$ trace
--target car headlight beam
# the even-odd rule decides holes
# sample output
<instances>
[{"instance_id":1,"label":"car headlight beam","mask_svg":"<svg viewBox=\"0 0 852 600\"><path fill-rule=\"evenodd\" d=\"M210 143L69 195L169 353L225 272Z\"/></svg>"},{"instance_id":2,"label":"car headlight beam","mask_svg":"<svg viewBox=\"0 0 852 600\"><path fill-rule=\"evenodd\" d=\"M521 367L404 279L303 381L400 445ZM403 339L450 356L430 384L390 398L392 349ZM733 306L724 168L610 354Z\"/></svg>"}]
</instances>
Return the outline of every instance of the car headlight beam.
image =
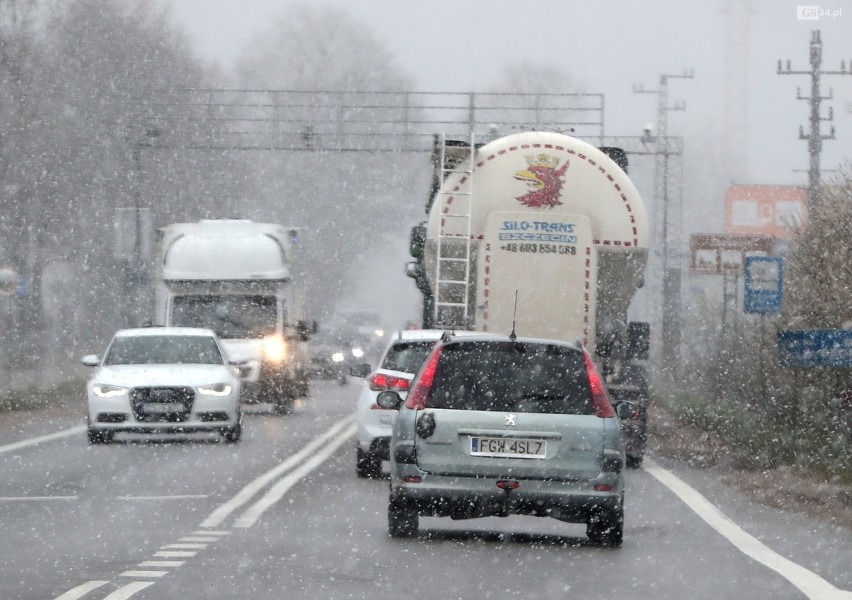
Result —
<instances>
[{"instance_id":1,"label":"car headlight beam","mask_svg":"<svg viewBox=\"0 0 852 600\"><path fill-rule=\"evenodd\" d=\"M287 347L285 342L280 336L273 336L263 339L263 355L267 360L278 363L285 360L287 352Z\"/></svg>"}]
</instances>

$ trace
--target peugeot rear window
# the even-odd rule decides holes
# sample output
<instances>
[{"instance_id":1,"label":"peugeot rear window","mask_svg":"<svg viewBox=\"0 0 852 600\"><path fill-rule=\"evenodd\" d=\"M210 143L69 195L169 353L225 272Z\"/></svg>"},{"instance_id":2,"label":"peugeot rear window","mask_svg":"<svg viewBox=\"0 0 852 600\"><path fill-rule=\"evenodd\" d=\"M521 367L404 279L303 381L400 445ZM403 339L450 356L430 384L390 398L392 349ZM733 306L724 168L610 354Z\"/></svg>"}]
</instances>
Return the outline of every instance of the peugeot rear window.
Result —
<instances>
[{"instance_id":1,"label":"peugeot rear window","mask_svg":"<svg viewBox=\"0 0 852 600\"><path fill-rule=\"evenodd\" d=\"M393 344L389 349L381 365L383 369L399 371L413 374L417 372L434 346L436 341L423 341L401 342Z\"/></svg>"},{"instance_id":2,"label":"peugeot rear window","mask_svg":"<svg viewBox=\"0 0 852 600\"><path fill-rule=\"evenodd\" d=\"M596 413L592 402L584 354L577 349L550 344L501 341L497 342L472 342L447 345L443 348L433 382L428 404L430 408L443 409L591 415Z\"/></svg>"}]
</instances>

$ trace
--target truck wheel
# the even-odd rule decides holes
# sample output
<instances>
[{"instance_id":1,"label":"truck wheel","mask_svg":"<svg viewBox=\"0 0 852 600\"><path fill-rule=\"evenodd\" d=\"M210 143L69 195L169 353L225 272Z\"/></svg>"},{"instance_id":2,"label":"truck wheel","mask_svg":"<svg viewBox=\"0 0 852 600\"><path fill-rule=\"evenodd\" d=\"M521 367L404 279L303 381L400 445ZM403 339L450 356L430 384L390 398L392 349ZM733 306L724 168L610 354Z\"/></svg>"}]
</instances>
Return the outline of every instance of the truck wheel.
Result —
<instances>
[{"instance_id":1,"label":"truck wheel","mask_svg":"<svg viewBox=\"0 0 852 600\"><path fill-rule=\"evenodd\" d=\"M419 515L415 509L400 503L390 501L388 508L388 515L389 533L392 538L412 538L417 536L419 527Z\"/></svg>"},{"instance_id":2,"label":"truck wheel","mask_svg":"<svg viewBox=\"0 0 852 600\"><path fill-rule=\"evenodd\" d=\"M382 474L382 462L380 457L373 454L363 452L361 448L357 448L356 461L356 473L359 478L380 478Z\"/></svg>"},{"instance_id":3,"label":"truck wheel","mask_svg":"<svg viewBox=\"0 0 852 600\"><path fill-rule=\"evenodd\" d=\"M294 398L287 396L279 397L274 401L273 409L276 414L281 415L285 415L290 414L293 410L294 402Z\"/></svg>"}]
</instances>

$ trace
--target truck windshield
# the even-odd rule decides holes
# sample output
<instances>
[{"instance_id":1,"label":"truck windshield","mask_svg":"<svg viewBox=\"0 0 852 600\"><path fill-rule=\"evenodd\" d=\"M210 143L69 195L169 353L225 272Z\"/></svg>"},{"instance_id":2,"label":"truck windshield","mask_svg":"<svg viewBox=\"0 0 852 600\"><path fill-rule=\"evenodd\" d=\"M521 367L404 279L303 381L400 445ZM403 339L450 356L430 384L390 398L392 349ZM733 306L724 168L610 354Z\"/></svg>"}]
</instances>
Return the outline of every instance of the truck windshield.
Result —
<instances>
[{"instance_id":1,"label":"truck windshield","mask_svg":"<svg viewBox=\"0 0 852 600\"><path fill-rule=\"evenodd\" d=\"M202 327L213 329L220 339L232 339L261 338L275 333L277 322L277 304L275 296L247 295L193 295L175 297L173 301L171 326Z\"/></svg>"}]
</instances>

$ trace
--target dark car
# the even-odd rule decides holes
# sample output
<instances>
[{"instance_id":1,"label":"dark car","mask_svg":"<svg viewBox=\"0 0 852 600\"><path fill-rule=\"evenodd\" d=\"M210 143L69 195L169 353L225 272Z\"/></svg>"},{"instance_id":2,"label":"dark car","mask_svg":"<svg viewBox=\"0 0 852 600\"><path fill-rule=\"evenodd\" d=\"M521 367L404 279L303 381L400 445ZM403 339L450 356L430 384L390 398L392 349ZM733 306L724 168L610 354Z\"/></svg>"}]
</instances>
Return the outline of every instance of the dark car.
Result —
<instances>
[{"instance_id":1,"label":"dark car","mask_svg":"<svg viewBox=\"0 0 852 600\"><path fill-rule=\"evenodd\" d=\"M315 378L330 379L336 379L342 385L347 383L350 369L353 364L362 360L364 356L363 344L357 332L337 329L335 330L320 330L310 339L310 375Z\"/></svg>"}]
</instances>

